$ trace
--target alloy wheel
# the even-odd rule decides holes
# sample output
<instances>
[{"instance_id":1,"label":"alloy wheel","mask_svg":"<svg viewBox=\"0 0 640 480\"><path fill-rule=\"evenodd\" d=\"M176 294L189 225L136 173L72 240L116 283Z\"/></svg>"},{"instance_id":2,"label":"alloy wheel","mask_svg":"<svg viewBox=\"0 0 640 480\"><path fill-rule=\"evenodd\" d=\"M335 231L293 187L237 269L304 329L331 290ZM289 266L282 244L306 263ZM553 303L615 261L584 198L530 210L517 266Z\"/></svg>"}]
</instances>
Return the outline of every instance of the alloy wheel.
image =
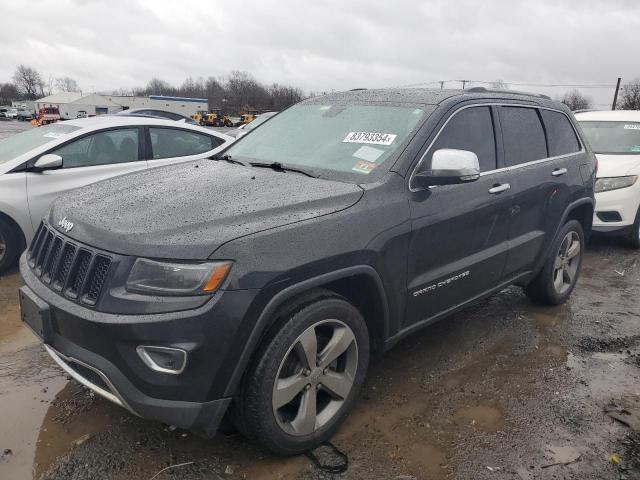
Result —
<instances>
[{"instance_id":1,"label":"alloy wheel","mask_svg":"<svg viewBox=\"0 0 640 480\"><path fill-rule=\"evenodd\" d=\"M280 365L274 383L272 397L272 406L274 415L278 424L286 433L298 436L311 434L324 426L334 418L341 408L353 387L358 365L358 348L354 334L350 327L338 320L328 319L316 323L305 330L290 347Z\"/></svg>"},{"instance_id":2,"label":"alloy wheel","mask_svg":"<svg viewBox=\"0 0 640 480\"><path fill-rule=\"evenodd\" d=\"M576 231L569 231L565 236L561 244L555 259L553 274L553 281L555 290L559 294L564 294L574 284L580 261L581 247L580 237Z\"/></svg>"}]
</instances>

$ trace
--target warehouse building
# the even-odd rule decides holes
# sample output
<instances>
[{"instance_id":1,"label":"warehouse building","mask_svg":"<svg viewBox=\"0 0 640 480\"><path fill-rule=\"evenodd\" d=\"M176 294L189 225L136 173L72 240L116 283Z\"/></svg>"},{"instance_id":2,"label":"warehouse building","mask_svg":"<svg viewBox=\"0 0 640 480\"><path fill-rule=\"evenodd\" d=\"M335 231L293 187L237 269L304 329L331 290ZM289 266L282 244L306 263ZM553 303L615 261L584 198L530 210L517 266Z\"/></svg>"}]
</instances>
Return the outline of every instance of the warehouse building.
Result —
<instances>
[{"instance_id":1,"label":"warehouse building","mask_svg":"<svg viewBox=\"0 0 640 480\"><path fill-rule=\"evenodd\" d=\"M39 99L35 103L36 112L41 108L52 107L58 108L62 119L70 119L111 113L115 113L122 110L122 106L98 94L83 94L80 92L61 92Z\"/></svg>"},{"instance_id":2,"label":"warehouse building","mask_svg":"<svg viewBox=\"0 0 640 480\"><path fill-rule=\"evenodd\" d=\"M199 111L208 111L208 99L165 96L151 96L147 97L135 96L104 95L95 93L86 95L79 92L60 92L35 101L35 111L47 107L55 107L59 109L60 114L63 119L71 119L81 117L115 113L122 110L137 108L149 108L168 111L187 116L191 116Z\"/></svg>"},{"instance_id":3,"label":"warehouse building","mask_svg":"<svg viewBox=\"0 0 640 480\"><path fill-rule=\"evenodd\" d=\"M167 96L159 96L153 95L148 97L130 96L121 96L109 95L104 97L121 106L125 109L142 108L148 108L168 111L180 114L188 117L193 115L199 111L208 111L208 99Z\"/></svg>"}]
</instances>

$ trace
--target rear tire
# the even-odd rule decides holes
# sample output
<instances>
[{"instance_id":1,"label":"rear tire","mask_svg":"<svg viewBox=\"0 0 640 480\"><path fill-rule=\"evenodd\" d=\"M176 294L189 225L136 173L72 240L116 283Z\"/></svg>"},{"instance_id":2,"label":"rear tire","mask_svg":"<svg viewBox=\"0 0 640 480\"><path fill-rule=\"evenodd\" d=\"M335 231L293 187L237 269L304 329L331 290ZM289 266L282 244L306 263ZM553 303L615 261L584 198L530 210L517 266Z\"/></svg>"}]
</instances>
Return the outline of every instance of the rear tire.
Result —
<instances>
[{"instance_id":1,"label":"rear tire","mask_svg":"<svg viewBox=\"0 0 640 480\"><path fill-rule=\"evenodd\" d=\"M640 207L636 215L635 221L632 227L632 230L627 238L627 242L629 247L635 249L640 249Z\"/></svg>"},{"instance_id":2,"label":"rear tire","mask_svg":"<svg viewBox=\"0 0 640 480\"><path fill-rule=\"evenodd\" d=\"M549 305L559 305L566 301L575 287L580 273L585 242L583 228L577 220L569 220L560 230L552 245L549 256L542 269L524 289L525 294L534 301Z\"/></svg>"},{"instance_id":3,"label":"rear tire","mask_svg":"<svg viewBox=\"0 0 640 480\"><path fill-rule=\"evenodd\" d=\"M353 406L366 374L369 358L369 337L366 325L359 311L344 298L324 290L319 290L288 307L287 312L277 322L271 333L263 342L245 377L240 393L235 403L236 423L240 431L278 455L295 455L315 447L332 436Z\"/></svg>"},{"instance_id":4,"label":"rear tire","mask_svg":"<svg viewBox=\"0 0 640 480\"><path fill-rule=\"evenodd\" d=\"M13 266L21 252L23 244L22 238L16 226L4 218L0 217L0 274L4 273Z\"/></svg>"}]
</instances>

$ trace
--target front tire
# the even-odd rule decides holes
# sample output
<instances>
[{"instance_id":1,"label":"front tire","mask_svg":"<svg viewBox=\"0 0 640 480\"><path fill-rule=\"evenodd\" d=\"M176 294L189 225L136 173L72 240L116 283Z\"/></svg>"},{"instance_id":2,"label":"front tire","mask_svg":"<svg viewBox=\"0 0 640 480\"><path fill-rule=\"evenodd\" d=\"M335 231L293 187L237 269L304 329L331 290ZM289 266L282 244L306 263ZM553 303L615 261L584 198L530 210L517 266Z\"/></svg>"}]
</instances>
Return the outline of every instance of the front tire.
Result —
<instances>
[{"instance_id":1,"label":"front tire","mask_svg":"<svg viewBox=\"0 0 640 480\"><path fill-rule=\"evenodd\" d=\"M635 221L632 227L632 230L629 235L628 240L628 244L630 248L640 249L640 207L636 215Z\"/></svg>"},{"instance_id":2,"label":"front tire","mask_svg":"<svg viewBox=\"0 0 640 480\"><path fill-rule=\"evenodd\" d=\"M0 274L6 272L9 268L13 266L17 258L21 252L21 248L23 244L22 239L16 227L4 219L0 217Z\"/></svg>"},{"instance_id":3,"label":"front tire","mask_svg":"<svg viewBox=\"0 0 640 480\"><path fill-rule=\"evenodd\" d=\"M317 294L291 306L289 313L279 320L272 334L265 339L255 360L249 369L235 406L238 428L248 436L278 455L294 455L309 450L331 437L351 409L364 380L369 360L369 337L366 325L359 311L345 299L330 292L319 290Z\"/></svg>"},{"instance_id":4,"label":"front tire","mask_svg":"<svg viewBox=\"0 0 640 480\"><path fill-rule=\"evenodd\" d=\"M559 305L566 301L575 287L580 272L585 243L583 230L581 224L575 220L569 220L560 230L551 248L551 253L540 272L524 289L525 294L534 301L549 305Z\"/></svg>"}]
</instances>

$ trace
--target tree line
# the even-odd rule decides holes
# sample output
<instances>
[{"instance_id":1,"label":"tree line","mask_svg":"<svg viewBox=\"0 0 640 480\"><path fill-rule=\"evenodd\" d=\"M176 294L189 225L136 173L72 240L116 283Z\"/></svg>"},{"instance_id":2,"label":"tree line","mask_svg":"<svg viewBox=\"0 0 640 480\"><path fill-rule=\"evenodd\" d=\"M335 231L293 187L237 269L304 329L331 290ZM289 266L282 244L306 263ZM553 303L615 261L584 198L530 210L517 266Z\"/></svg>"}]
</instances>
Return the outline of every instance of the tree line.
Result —
<instances>
[{"instance_id":1,"label":"tree line","mask_svg":"<svg viewBox=\"0 0 640 480\"><path fill-rule=\"evenodd\" d=\"M621 110L640 110L640 79L637 79L621 86L616 105L616 109ZM558 99L569 107L572 111L590 109L593 107L592 100L579 91L574 89L564 94L564 96Z\"/></svg>"},{"instance_id":2,"label":"tree line","mask_svg":"<svg viewBox=\"0 0 640 480\"><path fill-rule=\"evenodd\" d=\"M262 111L279 111L302 100L305 96L301 89L290 86L277 84L265 85L258 81L250 73L239 71L233 71L227 77L217 78L210 76L205 79L201 77L196 79L189 77L179 86L174 86L158 78L153 78L144 88L134 88L129 92L125 91L120 93L131 94L140 96L157 95L165 95L198 98L204 98L208 100L210 109L228 112L235 112L255 110Z\"/></svg>"},{"instance_id":3,"label":"tree line","mask_svg":"<svg viewBox=\"0 0 640 480\"><path fill-rule=\"evenodd\" d=\"M301 89L292 86L276 84L266 85L258 81L250 73L233 70L229 76L217 78L212 76L205 78L188 78L179 86L172 85L168 82L158 78L151 79L146 86L129 89L120 89L108 93L118 95L135 95L139 96L160 95L199 98L207 98L211 110L222 110L226 113L255 110L262 111L279 111L302 100L305 96ZM46 78L34 68L26 65L19 65L10 82L0 83L0 105L10 104L13 100L33 100L50 95L55 92L82 92L76 80L67 76Z\"/></svg>"},{"instance_id":4,"label":"tree line","mask_svg":"<svg viewBox=\"0 0 640 480\"><path fill-rule=\"evenodd\" d=\"M211 110L221 110L227 113L237 113L243 111L279 111L302 100L305 96L302 90L292 86L276 84L266 85L256 80L251 74L241 71L233 71L226 77L186 78L178 87L158 78L151 79L146 86L129 89L120 89L108 93L119 95L136 95L140 96L161 95L200 98L207 98ZM26 65L19 65L10 82L0 83L0 105L6 105L15 100L33 100L50 95L54 92L77 92L81 90L76 80L67 76L60 77L44 76L34 68ZM640 79L636 79L622 86L620 90L616 109L640 110ZM572 111L593 108L592 101L578 90L572 90L556 99L566 104ZM496 80L490 87L505 89L509 86L501 80Z\"/></svg>"}]
</instances>

